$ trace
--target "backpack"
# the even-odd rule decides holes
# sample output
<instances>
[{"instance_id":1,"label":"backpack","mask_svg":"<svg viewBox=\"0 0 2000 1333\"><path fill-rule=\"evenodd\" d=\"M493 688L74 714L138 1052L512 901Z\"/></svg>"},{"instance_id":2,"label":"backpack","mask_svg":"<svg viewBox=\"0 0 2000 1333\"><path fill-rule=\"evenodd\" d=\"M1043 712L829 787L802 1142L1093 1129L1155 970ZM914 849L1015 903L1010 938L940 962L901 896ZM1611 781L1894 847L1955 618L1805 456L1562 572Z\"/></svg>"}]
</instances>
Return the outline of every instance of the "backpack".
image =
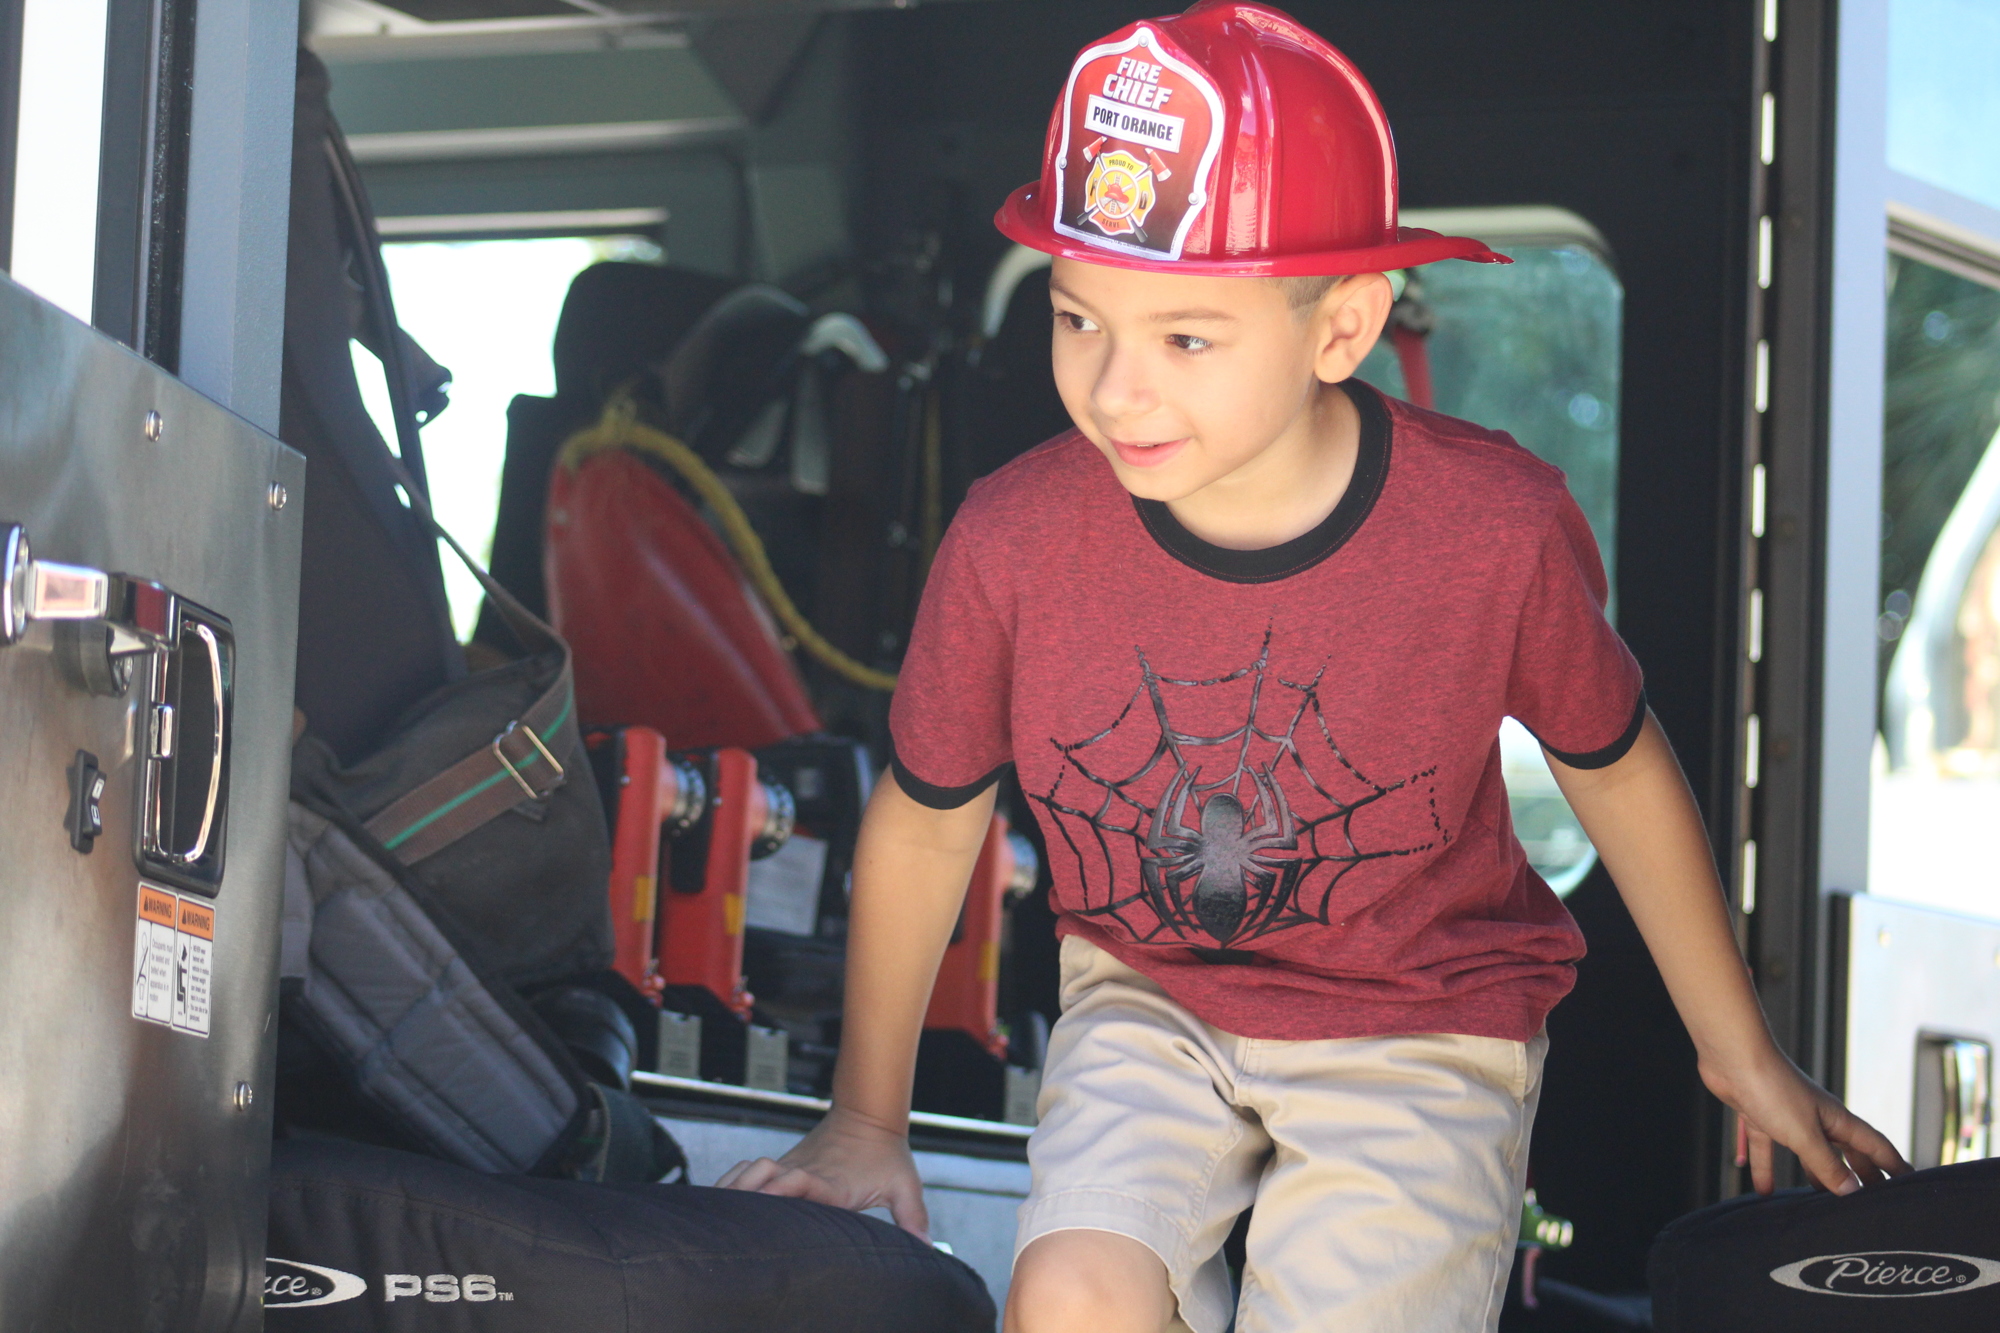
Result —
<instances>
[{"instance_id":1,"label":"backpack","mask_svg":"<svg viewBox=\"0 0 2000 1333\"><path fill-rule=\"evenodd\" d=\"M638 1044L617 992L600 984L611 957L608 829L577 729L568 645L490 579L434 521L423 485L403 462L420 456L410 347L396 322L366 195L338 130L327 117L312 159L326 174L334 220L361 288L366 328L384 359L401 450L393 457L368 430L374 458L402 489L420 534L445 540L487 588L521 648L516 661L447 681L360 739L371 747L346 759L310 733L294 744L281 1011L279 1103L283 1121L417 1149L469 1168L598 1180L657 1180L680 1164L679 1151L635 1098L585 1074L576 1052L616 1083L621 1062L597 1057L623 1043L627 1075ZM551 998L566 1032L560 1037L534 1006Z\"/></svg>"}]
</instances>

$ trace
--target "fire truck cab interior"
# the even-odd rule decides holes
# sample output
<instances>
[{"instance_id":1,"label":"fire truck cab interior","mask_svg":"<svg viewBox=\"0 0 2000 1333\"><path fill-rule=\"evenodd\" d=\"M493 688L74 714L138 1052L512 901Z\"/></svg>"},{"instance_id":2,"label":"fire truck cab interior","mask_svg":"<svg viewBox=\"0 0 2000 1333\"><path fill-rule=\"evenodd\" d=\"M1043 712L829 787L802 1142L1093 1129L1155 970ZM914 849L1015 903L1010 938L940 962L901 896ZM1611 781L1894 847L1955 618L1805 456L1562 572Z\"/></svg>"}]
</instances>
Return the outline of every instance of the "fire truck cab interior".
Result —
<instances>
[{"instance_id":1,"label":"fire truck cab interior","mask_svg":"<svg viewBox=\"0 0 2000 1333\"><path fill-rule=\"evenodd\" d=\"M518 682L480 781L368 809L363 842L398 860L349 885L402 883L476 984L462 1013L546 1054L564 1161L494 1145L488 1171L707 1184L735 1160L784 1151L826 1107L840 1032L847 880L862 809L889 759L888 703L931 560L971 482L1069 426L1048 371L1048 257L999 235L994 210L1039 164L1049 98L1078 47L1142 14L1106 0L122 0L0 0L0 506L11 582L0 646L0 802L0 893L10 904L0 1029L16 1061L0 1097L0 1327L254 1328L299 1295L262 1265L271 1135L412 1147L464 1165L356 1071L396 1046L397 1021L344 1026L305 989L334 890L285 872L302 834L300 734L335 805L390 782L381 747L493 672ZM2000 164L1937 129L1954 97L2000 132L2000 107L1951 42L2000 58L2000 24L1969 0L1677 0L1673 3L1295 0L1287 8L1365 69L1395 126L1404 225L1485 239L1512 265L1433 264L1399 273L1390 329L1360 373L1383 392L1505 430L1562 470L1604 553L1616 623L1703 810L1741 939L1781 1047L1930 1168L1989 1155L2000 905L1966 838L2000 811L1994 532L2000 521ZM1506 1329L1681 1328L1646 1265L1663 1226L1747 1191L1732 1114L1707 1093L1659 972L1533 738L1510 721L1499 744L1517 834L1590 942L1573 994L1556 1009ZM1030 800L1007 781L933 996L918 1062L913 1130L935 1235L1002 1301L1044 1048L1058 1011L1049 858ZM462 812L543 830L603 817L581 897ZM120 1294L84 1289L92 1246L136 1274ZM582 918L608 919L601 955L558 948ZM479 840L488 899L451 887ZM109 1017L52 1020L86 988ZM137 1000L123 1001L138 884Z\"/></svg>"}]
</instances>

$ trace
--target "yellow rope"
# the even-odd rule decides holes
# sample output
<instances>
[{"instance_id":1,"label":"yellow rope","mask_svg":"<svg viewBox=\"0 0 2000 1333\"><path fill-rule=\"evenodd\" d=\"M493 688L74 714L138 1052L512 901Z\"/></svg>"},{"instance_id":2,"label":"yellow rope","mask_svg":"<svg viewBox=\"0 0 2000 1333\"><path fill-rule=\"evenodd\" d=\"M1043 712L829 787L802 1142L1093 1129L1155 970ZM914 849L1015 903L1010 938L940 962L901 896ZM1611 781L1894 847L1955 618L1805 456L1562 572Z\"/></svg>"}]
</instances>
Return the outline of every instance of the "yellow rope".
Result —
<instances>
[{"instance_id":1,"label":"yellow rope","mask_svg":"<svg viewBox=\"0 0 2000 1333\"><path fill-rule=\"evenodd\" d=\"M897 676L858 663L824 638L796 608L771 567L762 542L731 492L687 444L639 420L631 399L618 396L608 403L598 422L572 435L562 446L557 463L570 472L598 453L625 447L659 459L679 473L716 514L730 544L752 582L784 629L809 655L846 680L866 688L893 692Z\"/></svg>"}]
</instances>

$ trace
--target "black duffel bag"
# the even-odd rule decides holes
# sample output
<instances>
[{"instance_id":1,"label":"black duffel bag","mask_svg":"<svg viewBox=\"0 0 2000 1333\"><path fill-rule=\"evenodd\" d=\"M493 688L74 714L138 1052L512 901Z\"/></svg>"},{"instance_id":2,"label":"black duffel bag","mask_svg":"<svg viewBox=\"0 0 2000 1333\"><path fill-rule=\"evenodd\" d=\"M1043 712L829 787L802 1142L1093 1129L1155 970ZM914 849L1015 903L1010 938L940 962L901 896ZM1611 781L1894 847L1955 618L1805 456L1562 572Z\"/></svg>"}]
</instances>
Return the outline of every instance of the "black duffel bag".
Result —
<instances>
[{"instance_id":1,"label":"black duffel bag","mask_svg":"<svg viewBox=\"0 0 2000 1333\"><path fill-rule=\"evenodd\" d=\"M1804 1329L1816 1333L1987 1333L2000 1328L2000 1158L1919 1171L1844 1197L1809 1189L1740 1197L1678 1219L1663 1231L1652 1250L1649 1271L1655 1329L1663 1333L1772 1333Z\"/></svg>"},{"instance_id":2,"label":"black duffel bag","mask_svg":"<svg viewBox=\"0 0 2000 1333\"><path fill-rule=\"evenodd\" d=\"M555 980L605 969L612 959L612 942L606 889L611 865L606 820L577 726L568 647L517 605L518 632L532 650L519 660L465 677L436 691L400 717L378 749L347 766L308 734L294 750L293 798L328 813L335 808L359 819L374 842L401 865L445 911L486 975L526 993ZM497 584L490 591L512 602Z\"/></svg>"},{"instance_id":3,"label":"black duffel bag","mask_svg":"<svg viewBox=\"0 0 2000 1333\"><path fill-rule=\"evenodd\" d=\"M608 968L613 946L606 894L610 865L608 830L580 739L568 647L552 629L507 593L435 519L421 482L385 451L382 460L401 485L419 526L447 544L478 580L519 646L519 659L448 684L410 707L366 757L343 767L329 748L306 746L294 759L294 797L309 805L331 806L360 818L372 838L415 876L476 951L476 961L487 975L525 992L553 980ZM367 322L382 347L401 456L419 452L412 382L363 185L337 129L330 124L324 146L331 159L333 196L350 252L358 262Z\"/></svg>"},{"instance_id":4,"label":"black duffel bag","mask_svg":"<svg viewBox=\"0 0 2000 1333\"><path fill-rule=\"evenodd\" d=\"M282 1124L414 1147L467 1168L600 1180L656 1180L681 1164L677 1147L623 1086L638 1040L614 993L588 993L605 980L613 949L608 904L609 834L578 730L568 645L499 586L435 521L421 484L386 451L383 458L423 530L447 542L482 584L519 643L518 659L446 684L404 711L362 757L346 763L308 732L293 749L279 1105ZM336 212L361 273L365 310L384 352L403 457L416 454L415 415L387 282L360 181L336 129L329 124L324 143ZM551 1013L569 1030L594 1013L608 1032L552 1031Z\"/></svg>"}]
</instances>

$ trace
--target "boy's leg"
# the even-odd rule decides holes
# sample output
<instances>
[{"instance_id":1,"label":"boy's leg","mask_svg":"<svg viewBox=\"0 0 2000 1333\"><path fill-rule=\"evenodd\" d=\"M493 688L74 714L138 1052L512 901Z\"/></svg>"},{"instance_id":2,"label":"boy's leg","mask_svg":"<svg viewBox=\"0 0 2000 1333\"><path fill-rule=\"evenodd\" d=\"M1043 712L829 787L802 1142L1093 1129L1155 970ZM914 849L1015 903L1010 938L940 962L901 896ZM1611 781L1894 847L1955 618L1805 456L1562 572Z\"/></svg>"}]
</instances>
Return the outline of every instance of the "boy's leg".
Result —
<instances>
[{"instance_id":1,"label":"boy's leg","mask_svg":"<svg viewBox=\"0 0 2000 1333\"><path fill-rule=\"evenodd\" d=\"M1474 1333L1495 1328L1516 1238L1530 1131L1539 1095L1545 1036L1525 1044L1489 1038L1436 1034L1317 1042L1262 1042L1246 1053L1241 1092L1262 1117L1275 1149L1256 1194L1236 1333L1294 1333L1322 1329L1351 1333Z\"/></svg>"},{"instance_id":2,"label":"boy's leg","mask_svg":"<svg viewBox=\"0 0 2000 1333\"><path fill-rule=\"evenodd\" d=\"M1161 1333L1175 1321L1176 1302L1170 1289L1165 1265L1147 1245L1123 1235L1091 1229L1072 1229L1044 1234L1029 1244L1016 1260L1005 1313L1004 1333Z\"/></svg>"},{"instance_id":3,"label":"boy's leg","mask_svg":"<svg viewBox=\"0 0 2000 1333\"><path fill-rule=\"evenodd\" d=\"M1103 1333L1132 1326L1156 1333L1164 1326L1153 1311L1175 1312L1199 1333L1220 1333L1229 1325L1233 1295L1219 1251L1237 1215L1250 1203L1271 1144L1254 1118L1232 1106L1241 1039L1212 1029L1182 1009L1146 978L1079 937L1063 940L1063 1015L1052 1031L1035 1133L1028 1146L1032 1193L1022 1207L1009 1324L1023 1333ZM1137 1300L1140 1323L1051 1322L1062 1309L1089 1309L1106 1299Z\"/></svg>"}]
</instances>

